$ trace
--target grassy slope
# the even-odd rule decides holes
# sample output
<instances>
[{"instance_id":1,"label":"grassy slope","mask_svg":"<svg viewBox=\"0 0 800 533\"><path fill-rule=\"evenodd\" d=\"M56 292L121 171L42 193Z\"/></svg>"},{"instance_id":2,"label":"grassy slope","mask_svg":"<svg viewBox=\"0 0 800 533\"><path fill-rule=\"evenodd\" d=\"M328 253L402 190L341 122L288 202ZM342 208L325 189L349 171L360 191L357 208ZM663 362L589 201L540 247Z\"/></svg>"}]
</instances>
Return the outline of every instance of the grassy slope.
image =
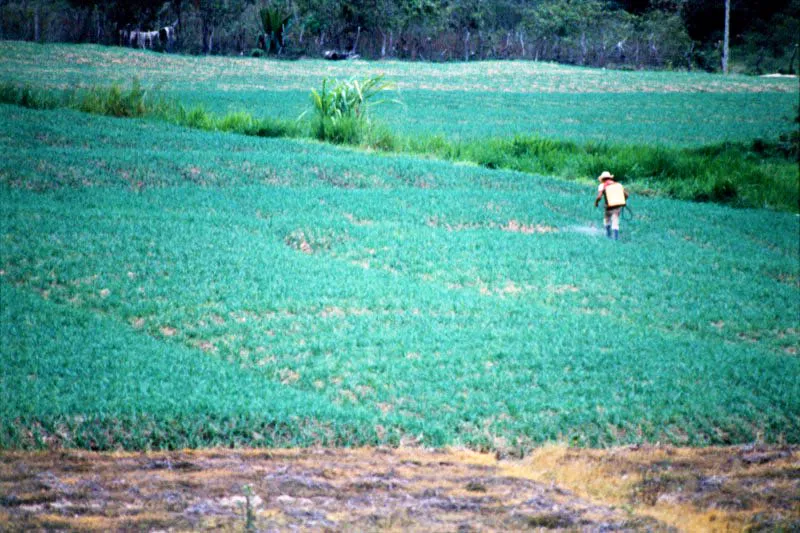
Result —
<instances>
[{"instance_id":1,"label":"grassy slope","mask_svg":"<svg viewBox=\"0 0 800 533\"><path fill-rule=\"evenodd\" d=\"M305 136L308 122L294 120L308 104L308 90L327 76L363 76L383 70L398 86L397 96L407 104L380 106L374 111L386 131L365 142L388 149L530 173L552 175L571 180L593 180L602 170L612 170L635 194L662 195L680 199L719 202L738 207L763 207L796 212L798 208L797 166L787 154L793 147L786 134L796 129L796 84L795 80L715 76L701 73L619 72L526 62L496 62L438 65L389 62L333 64L325 61L279 62L250 59L178 57L111 47L81 46L38 46L27 43L4 43L0 45L0 84L32 84L36 91L48 93L76 86L94 86L116 82L129 87L135 78L142 79L145 87L199 112L169 116L180 123L210 129L258 130L271 135ZM257 128L244 125L243 115L268 121ZM212 120L211 114L234 113L221 122Z\"/></svg>"},{"instance_id":2,"label":"grassy slope","mask_svg":"<svg viewBox=\"0 0 800 533\"><path fill-rule=\"evenodd\" d=\"M0 336L3 342L3 376L0 382L0 446L49 447L58 445L96 449L122 447L134 449L175 448L249 443L267 446L288 446L313 444L342 445L352 440L354 433L367 442L371 440L360 432L371 428L358 423L365 418L357 409L333 409L317 397L274 383L268 383L232 365L180 346L160 342L101 314L66 308L41 299L38 295L0 284L0 297L5 303L0 315Z\"/></svg>"},{"instance_id":3,"label":"grassy slope","mask_svg":"<svg viewBox=\"0 0 800 533\"><path fill-rule=\"evenodd\" d=\"M597 445L658 440L694 444L800 439L798 367L798 221L794 215L641 198L636 200L637 219L623 222L623 243L611 243L596 234L599 213L591 209L592 188L512 173L399 157L378 157L314 144L195 132L159 124L0 106L3 152L10 155L0 165L2 214L3 366L3 446L36 446L36 433L73 445L141 447L247 443L394 443L403 436L436 445L449 443L505 449L551 440ZM197 373L176 373L176 360L191 366Z\"/></svg>"},{"instance_id":4,"label":"grassy slope","mask_svg":"<svg viewBox=\"0 0 800 533\"><path fill-rule=\"evenodd\" d=\"M308 90L319 87L323 77L359 77L382 72L395 84L406 107L389 106L376 111L395 131L409 136L442 134L454 139L471 139L520 134L536 134L564 139L688 146L730 141L750 141L757 137L772 139L797 127L791 121L796 115L797 80L735 76L723 77L703 73L625 72L526 62L490 62L448 65L393 62L329 62L318 60L287 62L242 58L198 58L166 55L113 47L56 45L41 46L29 43L1 42L0 47L0 80L55 88L120 83L127 86L133 77L183 102L201 104L216 112L245 110L257 116L295 119L308 105Z\"/></svg>"}]
</instances>

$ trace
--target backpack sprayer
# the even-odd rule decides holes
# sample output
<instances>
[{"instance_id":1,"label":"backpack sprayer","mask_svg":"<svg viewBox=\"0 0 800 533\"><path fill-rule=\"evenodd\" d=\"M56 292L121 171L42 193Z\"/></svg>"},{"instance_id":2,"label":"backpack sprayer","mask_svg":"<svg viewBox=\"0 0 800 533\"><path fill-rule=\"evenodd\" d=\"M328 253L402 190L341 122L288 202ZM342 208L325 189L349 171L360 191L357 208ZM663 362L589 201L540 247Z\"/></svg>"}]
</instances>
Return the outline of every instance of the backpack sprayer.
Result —
<instances>
[{"instance_id":1,"label":"backpack sprayer","mask_svg":"<svg viewBox=\"0 0 800 533\"><path fill-rule=\"evenodd\" d=\"M614 183L604 188L604 192L607 206L610 209L620 207L624 208L627 202L626 201L624 189L622 185L618 183Z\"/></svg>"},{"instance_id":2,"label":"backpack sprayer","mask_svg":"<svg viewBox=\"0 0 800 533\"><path fill-rule=\"evenodd\" d=\"M633 218L633 211L627 205L627 195L622 185L613 181L602 189L605 200L607 212L610 210L618 210L620 218L624 218L625 211L627 210L629 218ZM605 171L599 178L601 181L605 178L613 179L613 175ZM611 237L610 231L611 226L606 226L607 236ZM618 230L614 229L614 240L618 239Z\"/></svg>"},{"instance_id":3,"label":"backpack sprayer","mask_svg":"<svg viewBox=\"0 0 800 533\"><path fill-rule=\"evenodd\" d=\"M620 212L620 216L624 218L624 215L627 210L628 218L633 219L635 215L628 205L623 186L617 182L605 188L604 192L607 204L607 208L621 208Z\"/></svg>"}]
</instances>

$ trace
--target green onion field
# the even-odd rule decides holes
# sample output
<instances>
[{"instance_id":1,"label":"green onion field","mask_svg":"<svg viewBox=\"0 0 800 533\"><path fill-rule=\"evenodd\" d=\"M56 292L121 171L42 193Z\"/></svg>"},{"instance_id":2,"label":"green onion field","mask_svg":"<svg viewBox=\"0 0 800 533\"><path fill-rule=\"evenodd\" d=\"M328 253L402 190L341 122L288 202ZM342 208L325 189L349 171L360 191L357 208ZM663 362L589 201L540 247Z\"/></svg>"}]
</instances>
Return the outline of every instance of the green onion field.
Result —
<instances>
[{"instance_id":1,"label":"green onion field","mask_svg":"<svg viewBox=\"0 0 800 533\"><path fill-rule=\"evenodd\" d=\"M605 239L601 210L593 205L600 166L569 177L514 171L415 151L385 151L327 144L303 136L267 138L191 128L154 118L115 118L65 109L36 109L0 103L0 449L76 448L145 450L229 446L453 445L522 455L543 442L588 447L657 442L688 446L747 443L800 444L800 220L795 199L776 210L684 201L633 182L619 242ZM326 77L349 78L384 72L402 103L376 106L373 117L397 136L477 143L523 135L577 143L598 142L679 150L729 143L771 142L797 129L797 79L660 72L619 72L525 62L435 64L302 61L179 57L119 48L0 42L0 82L56 91L129 82L134 77L167 98L218 113L241 112L292 122L308 107L308 93ZM782 186L797 199L797 172L781 173Z\"/></svg>"}]
</instances>

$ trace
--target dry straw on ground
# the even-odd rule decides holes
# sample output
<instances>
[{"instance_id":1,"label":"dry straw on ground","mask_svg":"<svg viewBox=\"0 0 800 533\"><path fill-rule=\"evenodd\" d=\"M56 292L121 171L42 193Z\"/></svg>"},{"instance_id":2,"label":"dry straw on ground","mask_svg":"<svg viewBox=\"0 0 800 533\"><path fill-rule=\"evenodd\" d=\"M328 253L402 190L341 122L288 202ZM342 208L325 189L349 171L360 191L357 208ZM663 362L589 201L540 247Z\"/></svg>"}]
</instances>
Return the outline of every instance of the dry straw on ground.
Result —
<instances>
[{"instance_id":1,"label":"dry straw on ground","mask_svg":"<svg viewBox=\"0 0 800 533\"><path fill-rule=\"evenodd\" d=\"M534 529L667 531L728 531L751 527L792 529L800 526L800 464L796 448L766 448L748 447L696 449L656 447L580 450L554 446L541 448L523 460L510 460L464 450L381 449L225 450L102 454L82 451L4 452L0 456L0 521L13 529L65 529L84 530L141 529L193 530L215 528L242 530L249 525L258 530L328 530L501 531Z\"/></svg>"}]
</instances>

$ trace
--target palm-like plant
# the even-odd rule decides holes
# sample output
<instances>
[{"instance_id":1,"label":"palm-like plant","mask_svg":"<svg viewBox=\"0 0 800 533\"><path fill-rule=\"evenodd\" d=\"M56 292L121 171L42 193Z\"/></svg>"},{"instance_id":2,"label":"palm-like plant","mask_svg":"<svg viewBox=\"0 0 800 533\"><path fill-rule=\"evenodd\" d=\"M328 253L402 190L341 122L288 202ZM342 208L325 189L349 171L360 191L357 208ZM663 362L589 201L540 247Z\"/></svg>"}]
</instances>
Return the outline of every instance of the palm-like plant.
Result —
<instances>
[{"instance_id":1,"label":"palm-like plant","mask_svg":"<svg viewBox=\"0 0 800 533\"><path fill-rule=\"evenodd\" d=\"M385 102L387 100L372 101L374 97L383 91L393 89L394 83L384 81L384 75L382 74L359 80L354 79L347 81L324 79L322 85L321 92L311 89L311 98L314 110L320 118L336 118L347 116L366 119L367 111L369 107Z\"/></svg>"},{"instance_id":2,"label":"palm-like plant","mask_svg":"<svg viewBox=\"0 0 800 533\"><path fill-rule=\"evenodd\" d=\"M314 132L318 139L344 143L358 143L369 124L368 111L370 107L386 102L387 100L373 100L381 92L394 88L394 84L383 80L385 75L381 74L358 80L343 81L324 79L320 92L312 88L311 92L312 110L317 118L314 128Z\"/></svg>"},{"instance_id":3,"label":"palm-like plant","mask_svg":"<svg viewBox=\"0 0 800 533\"><path fill-rule=\"evenodd\" d=\"M262 34L264 51L269 54L274 51L279 54L283 47L283 34L286 26L291 19L291 15L285 15L278 8L266 7L259 10L259 20L264 33Z\"/></svg>"}]
</instances>

